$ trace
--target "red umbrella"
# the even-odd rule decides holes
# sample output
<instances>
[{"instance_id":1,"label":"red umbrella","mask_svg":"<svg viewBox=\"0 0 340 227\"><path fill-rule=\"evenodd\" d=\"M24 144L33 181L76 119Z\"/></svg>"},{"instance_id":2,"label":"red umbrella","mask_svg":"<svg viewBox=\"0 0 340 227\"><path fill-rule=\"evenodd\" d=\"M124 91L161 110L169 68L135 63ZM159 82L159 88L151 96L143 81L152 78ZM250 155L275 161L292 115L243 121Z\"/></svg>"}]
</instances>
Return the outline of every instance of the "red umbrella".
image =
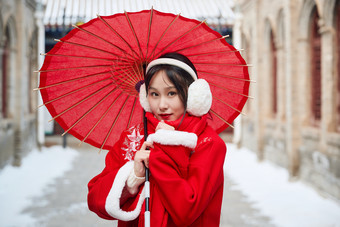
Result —
<instances>
[{"instance_id":1,"label":"red umbrella","mask_svg":"<svg viewBox=\"0 0 340 227\"><path fill-rule=\"evenodd\" d=\"M213 95L210 124L218 133L227 128L240 113L248 97L249 83L248 66L237 50L226 42L224 37L211 29L203 22L151 9L132 13L127 12L108 16L100 16L72 30L56 44L52 50L47 53L44 63L40 71L40 83L39 88L45 105L53 117L61 126L64 130L81 140L102 149L111 149L122 131L142 121L143 112L138 100L138 94L134 86L144 78L144 68L152 60L167 52L178 52L188 57L194 64L198 72L198 77L208 81Z\"/></svg>"}]
</instances>

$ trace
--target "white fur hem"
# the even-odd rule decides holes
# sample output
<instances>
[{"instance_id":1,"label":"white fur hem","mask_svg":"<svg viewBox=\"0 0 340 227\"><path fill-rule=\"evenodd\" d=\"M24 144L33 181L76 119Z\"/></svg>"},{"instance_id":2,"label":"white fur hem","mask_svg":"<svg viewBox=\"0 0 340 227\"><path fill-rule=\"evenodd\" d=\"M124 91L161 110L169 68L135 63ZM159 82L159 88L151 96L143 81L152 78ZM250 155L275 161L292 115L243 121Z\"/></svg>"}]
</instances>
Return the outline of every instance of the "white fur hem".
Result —
<instances>
[{"instance_id":1,"label":"white fur hem","mask_svg":"<svg viewBox=\"0 0 340 227\"><path fill-rule=\"evenodd\" d=\"M154 142L159 143L163 145L180 145L193 149L196 147L197 141L197 135L194 133L190 133L182 131L170 130L160 129L155 133L148 136L147 141L150 142Z\"/></svg>"},{"instance_id":2,"label":"white fur hem","mask_svg":"<svg viewBox=\"0 0 340 227\"><path fill-rule=\"evenodd\" d=\"M114 218L124 221L128 221L136 219L139 215L141 211L141 207L145 198L144 189L143 187L143 189L140 196L136 207L135 210L131 211L123 211L120 207L120 200L122 192L125 186L130 173L133 168L133 161L130 161L120 168L116 176L110 191L106 199L105 208L108 214L112 216Z\"/></svg>"}]
</instances>

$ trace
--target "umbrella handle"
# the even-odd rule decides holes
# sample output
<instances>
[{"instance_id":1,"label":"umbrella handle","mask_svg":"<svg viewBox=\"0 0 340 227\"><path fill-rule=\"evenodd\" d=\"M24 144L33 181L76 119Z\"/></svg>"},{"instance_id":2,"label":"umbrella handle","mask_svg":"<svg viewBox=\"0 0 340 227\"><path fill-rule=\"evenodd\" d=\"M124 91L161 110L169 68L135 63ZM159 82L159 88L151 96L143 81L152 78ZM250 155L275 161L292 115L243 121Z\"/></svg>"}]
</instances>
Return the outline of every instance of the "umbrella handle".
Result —
<instances>
[{"instance_id":1,"label":"umbrella handle","mask_svg":"<svg viewBox=\"0 0 340 227\"><path fill-rule=\"evenodd\" d=\"M150 195L150 190L149 173L149 168L146 168L145 166L145 214L144 212L145 227L150 227L150 209L149 205ZM147 119L145 115L145 110L143 111L144 131L144 140L146 141L148 136L147 125Z\"/></svg>"},{"instance_id":2,"label":"umbrella handle","mask_svg":"<svg viewBox=\"0 0 340 227\"><path fill-rule=\"evenodd\" d=\"M149 168L146 168L145 166L145 215L144 213L145 219L145 227L150 227L150 209L149 204L150 194L150 190L149 173Z\"/></svg>"}]
</instances>

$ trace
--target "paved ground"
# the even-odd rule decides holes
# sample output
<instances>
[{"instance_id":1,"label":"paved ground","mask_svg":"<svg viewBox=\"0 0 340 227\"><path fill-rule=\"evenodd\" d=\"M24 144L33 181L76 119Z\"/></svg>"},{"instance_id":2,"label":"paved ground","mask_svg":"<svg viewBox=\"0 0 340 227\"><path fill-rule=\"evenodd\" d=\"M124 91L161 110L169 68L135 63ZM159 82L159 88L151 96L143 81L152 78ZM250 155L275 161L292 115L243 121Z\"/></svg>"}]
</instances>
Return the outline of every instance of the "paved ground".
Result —
<instances>
[{"instance_id":1,"label":"paved ground","mask_svg":"<svg viewBox=\"0 0 340 227\"><path fill-rule=\"evenodd\" d=\"M98 154L97 149L85 144L80 147L77 146L78 142L71 138L71 135L67 140L67 145L80 151L80 154L74 162L73 169L67 172L63 177L56 179L54 183L50 185L43 191L39 197L33 198L32 205L24 211L35 217L38 221L36 226L57 227L75 227L116 226L115 222L103 220L98 217L93 213L88 210L86 201L87 191L87 184L89 180L103 169L104 165L105 151ZM269 223L269 218L261 215L258 210L254 209L245 196L235 188L235 184L230 179L225 178L225 190L221 218L221 227L251 227L255 226L262 227L269 227L274 226ZM60 137L47 137L46 145L61 144L62 140Z\"/></svg>"}]
</instances>

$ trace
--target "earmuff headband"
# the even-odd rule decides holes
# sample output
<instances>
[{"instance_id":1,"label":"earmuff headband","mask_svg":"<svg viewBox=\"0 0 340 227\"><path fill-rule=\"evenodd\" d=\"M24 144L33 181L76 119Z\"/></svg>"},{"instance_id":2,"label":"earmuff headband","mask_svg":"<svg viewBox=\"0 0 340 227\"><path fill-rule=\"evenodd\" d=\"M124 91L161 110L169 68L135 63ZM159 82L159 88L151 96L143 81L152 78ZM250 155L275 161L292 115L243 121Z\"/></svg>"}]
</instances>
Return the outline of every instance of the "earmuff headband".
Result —
<instances>
[{"instance_id":1,"label":"earmuff headband","mask_svg":"<svg viewBox=\"0 0 340 227\"><path fill-rule=\"evenodd\" d=\"M154 60L149 63L146 69L146 74L150 69L150 68L156 65L159 65L164 64L176 66L184 70L190 74L195 81L197 80L197 76L195 72L190 66L183 62L175 59L169 58L159 58Z\"/></svg>"}]
</instances>

